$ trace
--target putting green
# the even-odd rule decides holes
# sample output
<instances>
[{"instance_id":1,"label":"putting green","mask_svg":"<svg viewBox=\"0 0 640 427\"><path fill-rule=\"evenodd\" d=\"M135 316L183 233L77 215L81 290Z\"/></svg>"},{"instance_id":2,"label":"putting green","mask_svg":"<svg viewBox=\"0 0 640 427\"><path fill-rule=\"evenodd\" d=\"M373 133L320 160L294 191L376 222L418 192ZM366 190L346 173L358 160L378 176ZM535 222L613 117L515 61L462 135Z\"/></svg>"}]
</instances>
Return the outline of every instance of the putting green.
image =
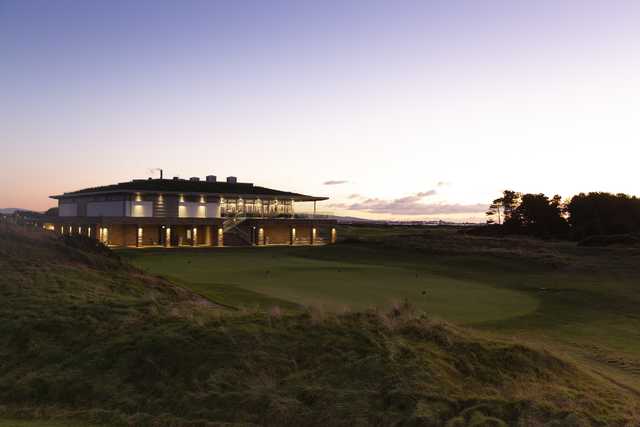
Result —
<instances>
[{"instance_id":1,"label":"putting green","mask_svg":"<svg viewBox=\"0 0 640 427\"><path fill-rule=\"evenodd\" d=\"M385 307L396 301L408 300L418 308L435 316L461 323L475 323L498 320L520 316L533 312L538 306L538 299L526 293L469 281L449 278L405 265L373 265L296 257L296 248L260 248L240 249L230 248L219 250L145 250L124 252L136 265L154 274L160 274L174 279L215 300L226 292L233 292L235 288L259 294L274 299L287 301L306 306L320 306L330 311L361 310L373 307ZM263 305L278 303L267 299Z\"/></svg>"}]
</instances>

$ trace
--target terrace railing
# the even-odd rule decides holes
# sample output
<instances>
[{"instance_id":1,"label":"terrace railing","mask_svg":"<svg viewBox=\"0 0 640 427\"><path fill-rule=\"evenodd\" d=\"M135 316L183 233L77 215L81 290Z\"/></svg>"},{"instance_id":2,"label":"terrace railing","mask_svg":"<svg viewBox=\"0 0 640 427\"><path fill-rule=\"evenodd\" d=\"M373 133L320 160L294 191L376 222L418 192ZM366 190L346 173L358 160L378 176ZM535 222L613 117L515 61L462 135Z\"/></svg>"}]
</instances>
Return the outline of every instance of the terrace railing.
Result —
<instances>
[{"instance_id":1,"label":"terrace railing","mask_svg":"<svg viewBox=\"0 0 640 427\"><path fill-rule=\"evenodd\" d=\"M290 213L280 212L267 212L263 213L257 212L248 212L222 211L221 215L225 220L225 224L228 219L231 226L233 220L237 218L241 218L244 220L250 218L258 218L279 219L277 218L290 219L294 218L301 219L332 219L334 216L333 212L324 211L315 213L311 212Z\"/></svg>"}]
</instances>

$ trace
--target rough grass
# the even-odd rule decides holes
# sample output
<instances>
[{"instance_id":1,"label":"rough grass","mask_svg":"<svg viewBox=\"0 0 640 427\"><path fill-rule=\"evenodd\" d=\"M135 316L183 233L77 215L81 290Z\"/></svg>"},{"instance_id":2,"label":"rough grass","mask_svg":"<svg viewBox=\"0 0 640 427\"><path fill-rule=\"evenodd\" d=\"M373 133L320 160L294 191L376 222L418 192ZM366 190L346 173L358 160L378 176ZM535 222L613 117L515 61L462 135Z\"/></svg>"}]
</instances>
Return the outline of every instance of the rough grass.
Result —
<instances>
[{"instance_id":1,"label":"rough grass","mask_svg":"<svg viewBox=\"0 0 640 427\"><path fill-rule=\"evenodd\" d=\"M82 241L65 242L56 236L0 228L0 353L0 416L6 419L45 418L68 418L109 425L174 426L241 425L451 425L627 425L639 422L637 398L602 378L591 375L573 363L544 350L536 350L511 340L495 339L430 318L410 304L401 302L384 309L338 314L315 307L295 314L283 309L230 311L204 304L201 299L161 279L149 277L99 248Z\"/></svg>"},{"instance_id":2,"label":"rough grass","mask_svg":"<svg viewBox=\"0 0 640 427\"><path fill-rule=\"evenodd\" d=\"M51 419L19 419L14 418L10 419L0 419L0 427L85 427L89 426L94 427L107 427L109 426L94 423L90 421L81 421L57 418Z\"/></svg>"}]
</instances>

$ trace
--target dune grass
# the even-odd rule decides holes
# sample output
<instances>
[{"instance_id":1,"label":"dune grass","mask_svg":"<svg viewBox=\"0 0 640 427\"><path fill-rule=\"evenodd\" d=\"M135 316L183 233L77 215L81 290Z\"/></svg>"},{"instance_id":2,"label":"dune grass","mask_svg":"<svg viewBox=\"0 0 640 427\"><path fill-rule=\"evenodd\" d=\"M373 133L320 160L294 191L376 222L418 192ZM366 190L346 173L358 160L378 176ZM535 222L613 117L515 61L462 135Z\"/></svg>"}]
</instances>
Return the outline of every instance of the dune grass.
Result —
<instances>
[{"instance_id":1,"label":"dune grass","mask_svg":"<svg viewBox=\"0 0 640 427\"><path fill-rule=\"evenodd\" d=\"M166 280L143 273L87 239L0 230L0 416L3 420L34 418L45 427L48 419L68 418L112 426L306 425L310 426L399 425L620 425L640 423L639 399L623 385L545 349L525 345L519 340L493 334L494 328L479 326L508 320L488 320L469 330L435 318L407 301L363 311L339 312L318 306L305 309L294 303L288 308L234 310L212 304ZM302 248L292 256L299 261L345 262L344 253L365 255L355 264L376 266L376 256L395 248L357 243L323 248ZM411 247L396 262L399 269L426 255ZM240 289L232 298L242 298L242 291L259 299L262 294L226 283L219 291ZM507 271L518 272L527 267L514 262ZM547 268L531 260L535 275ZM463 273L451 280L465 280ZM448 278L438 270L430 273Z\"/></svg>"},{"instance_id":2,"label":"dune grass","mask_svg":"<svg viewBox=\"0 0 640 427\"><path fill-rule=\"evenodd\" d=\"M26 420L16 419L0 419L0 427L109 427L105 425L91 423L87 421L69 420L56 420L36 419L38 420L30 419Z\"/></svg>"}]
</instances>

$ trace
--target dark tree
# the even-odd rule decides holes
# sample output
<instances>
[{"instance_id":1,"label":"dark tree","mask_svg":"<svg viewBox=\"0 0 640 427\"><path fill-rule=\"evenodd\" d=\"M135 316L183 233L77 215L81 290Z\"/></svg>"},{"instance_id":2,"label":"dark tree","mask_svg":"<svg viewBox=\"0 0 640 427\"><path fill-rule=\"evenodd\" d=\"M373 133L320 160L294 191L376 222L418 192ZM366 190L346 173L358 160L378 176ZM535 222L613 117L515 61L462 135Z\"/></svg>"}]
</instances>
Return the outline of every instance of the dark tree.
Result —
<instances>
[{"instance_id":1,"label":"dark tree","mask_svg":"<svg viewBox=\"0 0 640 427\"><path fill-rule=\"evenodd\" d=\"M574 238L581 239L587 236L609 234L622 234L640 232L640 199L623 194L616 194L596 192L586 194L581 193L573 197L567 207L568 216Z\"/></svg>"},{"instance_id":2,"label":"dark tree","mask_svg":"<svg viewBox=\"0 0 640 427\"><path fill-rule=\"evenodd\" d=\"M488 217L487 222L491 224L496 223L501 224L509 220L514 210L518 205L522 194L509 190L505 190L502 197L494 200L486 213L487 217Z\"/></svg>"},{"instance_id":3,"label":"dark tree","mask_svg":"<svg viewBox=\"0 0 640 427\"><path fill-rule=\"evenodd\" d=\"M561 197L557 195L550 199L545 194L526 194L522 196L519 204L513 211L509 219L505 223L508 229L512 231L540 237L566 237L568 233L568 224L563 215L563 206L561 201Z\"/></svg>"}]
</instances>

